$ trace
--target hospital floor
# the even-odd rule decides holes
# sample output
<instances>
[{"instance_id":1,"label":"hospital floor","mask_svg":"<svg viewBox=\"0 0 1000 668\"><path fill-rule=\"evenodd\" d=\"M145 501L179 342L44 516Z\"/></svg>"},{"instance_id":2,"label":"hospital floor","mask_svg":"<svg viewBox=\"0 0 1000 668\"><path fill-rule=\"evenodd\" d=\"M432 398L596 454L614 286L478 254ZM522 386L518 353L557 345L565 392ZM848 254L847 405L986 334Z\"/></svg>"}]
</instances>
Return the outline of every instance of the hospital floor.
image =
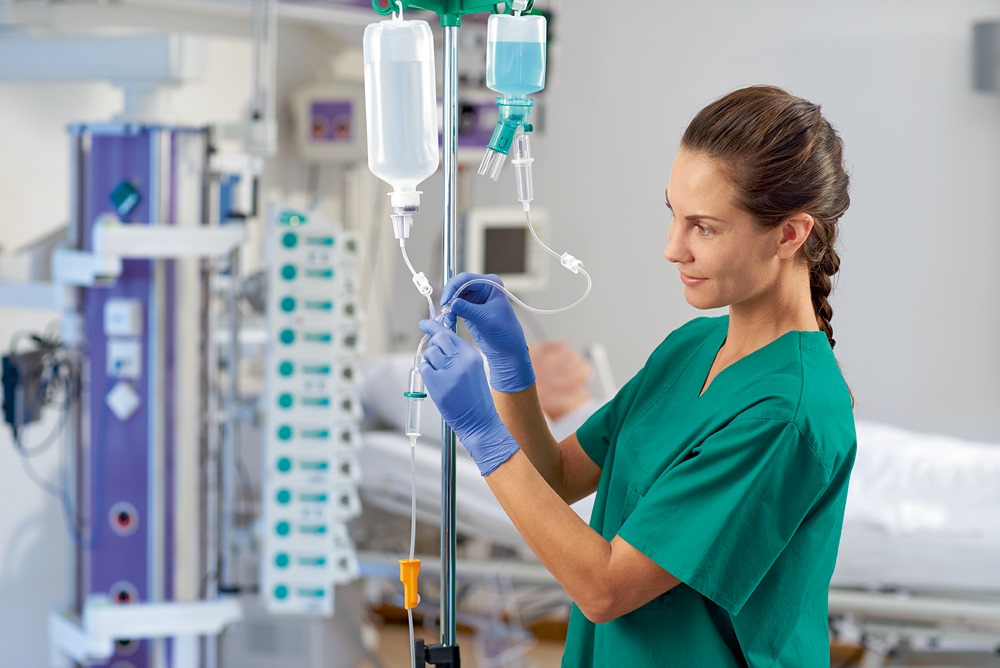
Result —
<instances>
[{"instance_id":1,"label":"hospital floor","mask_svg":"<svg viewBox=\"0 0 1000 668\"><path fill-rule=\"evenodd\" d=\"M1000 668L1000 655L957 653L936 653L932 654L912 654L888 659L884 664L885 668L908 666L928 668ZM372 661L360 663L358 668L402 668L410 665L408 627L396 624L385 624L378 627L379 641L376 653L381 665ZM549 641L540 641L527 651L522 662L511 662L507 665L523 668L559 668L563 649L563 642ZM472 636L459 633L459 645L462 649L462 668L490 668L476 661ZM831 668L856 668L859 664L847 658L835 657L831 663Z\"/></svg>"},{"instance_id":2,"label":"hospital floor","mask_svg":"<svg viewBox=\"0 0 1000 668\"><path fill-rule=\"evenodd\" d=\"M379 640L376 654L382 665L369 661L362 662L357 668L403 668L409 666L410 657L408 627L391 623L378 626ZM525 653L523 663L510 663L525 668L559 668L563 649L563 642L539 641ZM459 632L458 643L461 650L461 659L463 668L489 668L476 661L473 637ZM437 642L437 639L428 639L428 642ZM421 637L418 630L417 637Z\"/></svg>"}]
</instances>

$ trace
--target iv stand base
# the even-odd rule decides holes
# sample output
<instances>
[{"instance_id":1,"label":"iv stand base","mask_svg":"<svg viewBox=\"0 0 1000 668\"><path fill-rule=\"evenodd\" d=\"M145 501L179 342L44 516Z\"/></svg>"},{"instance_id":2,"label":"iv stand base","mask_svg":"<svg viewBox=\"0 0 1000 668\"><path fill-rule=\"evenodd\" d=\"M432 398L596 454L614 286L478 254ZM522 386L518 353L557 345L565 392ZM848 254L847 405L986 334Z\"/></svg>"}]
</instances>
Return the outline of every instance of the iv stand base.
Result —
<instances>
[{"instance_id":1,"label":"iv stand base","mask_svg":"<svg viewBox=\"0 0 1000 668\"><path fill-rule=\"evenodd\" d=\"M415 664L413 668L425 668L426 665L447 667L448 668L460 668L461 664L459 646L455 645L446 647L438 644L426 646L422 638L419 638L414 641L414 656Z\"/></svg>"}]
</instances>

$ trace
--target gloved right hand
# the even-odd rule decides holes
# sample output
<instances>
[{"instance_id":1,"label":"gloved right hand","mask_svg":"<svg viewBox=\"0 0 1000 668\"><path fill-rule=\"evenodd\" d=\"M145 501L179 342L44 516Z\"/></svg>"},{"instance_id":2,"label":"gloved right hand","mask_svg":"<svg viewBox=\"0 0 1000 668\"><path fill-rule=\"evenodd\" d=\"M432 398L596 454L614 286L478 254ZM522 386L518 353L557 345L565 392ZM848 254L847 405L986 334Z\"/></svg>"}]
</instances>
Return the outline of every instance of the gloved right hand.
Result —
<instances>
[{"instance_id":1,"label":"gloved right hand","mask_svg":"<svg viewBox=\"0 0 1000 668\"><path fill-rule=\"evenodd\" d=\"M517 452L520 447L499 417L487 384L481 356L473 347L444 325L432 320L422 320L419 327L430 336L420 369L426 388L445 421L451 426L478 466L483 477L488 475Z\"/></svg>"},{"instance_id":2,"label":"gloved right hand","mask_svg":"<svg viewBox=\"0 0 1000 668\"><path fill-rule=\"evenodd\" d=\"M463 318L476 342L487 358L490 371L490 385L497 391L508 393L518 392L525 389L536 381L523 331L507 295L495 287L485 283L475 283L462 290L451 304L451 312ZM441 295L441 303L445 304L469 280L479 278L489 279L502 285L500 278L495 275L482 275L465 272L452 278L445 286Z\"/></svg>"}]
</instances>

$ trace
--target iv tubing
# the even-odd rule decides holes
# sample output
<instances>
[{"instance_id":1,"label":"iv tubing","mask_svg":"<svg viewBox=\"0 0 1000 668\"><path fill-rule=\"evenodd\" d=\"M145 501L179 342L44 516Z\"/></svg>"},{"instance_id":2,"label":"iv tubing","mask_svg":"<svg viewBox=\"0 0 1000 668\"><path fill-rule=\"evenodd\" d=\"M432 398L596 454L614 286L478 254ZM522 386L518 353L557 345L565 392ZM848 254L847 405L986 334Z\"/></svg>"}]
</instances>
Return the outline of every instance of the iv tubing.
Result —
<instances>
[{"instance_id":1,"label":"iv tubing","mask_svg":"<svg viewBox=\"0 0 1000 668\"><path fill-rule=\"evenodd\" d=\"M405 246L401 243L400 247L403 258L407 266L413 277L415 283L422 277L422 273L416 272L405 251ZM425 293L426 292L421 291L427 300L429 309L430 319L436 319L437 315L433 300L429 291Z\"/></svg>"},{"instance_id":2,"label":"iv tubing","mask_svg":"<svg viewBox=\"0 0 1000 668\"><path fill-rule=\"evenodd\" d=\"M414 561L415 555L416 510L416 457L415 453L416 449L416 436L410 437L411 455L411 521L410 544L409 559ZM411 666L415 666L415 639L413 613L413 609L407 609L411 658Z\"/></svg>"}]
</instances>

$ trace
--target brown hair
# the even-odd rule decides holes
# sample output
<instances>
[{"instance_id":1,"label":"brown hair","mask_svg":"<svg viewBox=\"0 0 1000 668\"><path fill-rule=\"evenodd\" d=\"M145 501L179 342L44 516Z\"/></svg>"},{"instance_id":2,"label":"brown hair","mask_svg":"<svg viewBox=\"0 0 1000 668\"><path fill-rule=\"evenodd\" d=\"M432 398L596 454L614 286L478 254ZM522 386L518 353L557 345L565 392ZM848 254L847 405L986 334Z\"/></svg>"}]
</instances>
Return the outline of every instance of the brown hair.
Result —
<instances>
[{"instance_id":1,"label":"brown hair","mask_svg":"<svg viewBox=\"0 0 1000 668\"><path fill-rule=\"evenodd\" d=\"M794 96L777 87L755 86L734 91L707 106L696 115L683 135L681 146L721 161L727 166L737 191L736 205L751 214L761 226L774 228L796 213L808 213L816 222L802 249L809 266L811 296L819 328L827 334L832 348L835 344L831 322L833 311L828 300L832 287L831 277L840 270L840 258L834 247L838 236L838 222L849 206L849 178L844 167L842 139L822 114L820 106Z\"/></svg>"}]
</instances>

